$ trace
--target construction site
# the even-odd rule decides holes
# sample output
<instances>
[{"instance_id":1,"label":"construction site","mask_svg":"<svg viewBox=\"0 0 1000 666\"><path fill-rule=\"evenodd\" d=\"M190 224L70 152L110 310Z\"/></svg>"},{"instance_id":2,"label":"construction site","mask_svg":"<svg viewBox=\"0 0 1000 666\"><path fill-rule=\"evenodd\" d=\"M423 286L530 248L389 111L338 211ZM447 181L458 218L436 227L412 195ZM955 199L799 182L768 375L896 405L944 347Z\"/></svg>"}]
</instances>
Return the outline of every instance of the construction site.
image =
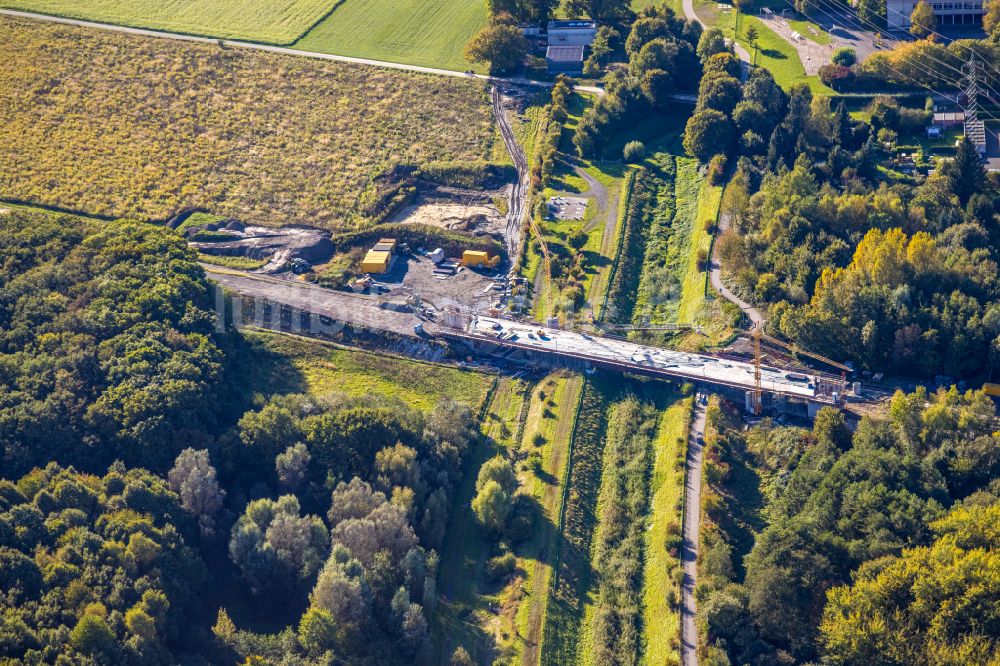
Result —
<instances>
[{"instance_id":1,"label":"construction site","mask_svg":"<svg viewBox=\"0 0 1000 666\"><path fill-rule=\"evenodd\" d=\"M731 353L697 353L676 351L640 344L621 338L539 326L536 322L503 318L452 305L442 306L426 298L401 301L382 296L331 291L310 284L211 268L209 276L220 285L255 302L239 309L256 313L252 319L235 321L235 325L284 330L320 337L347 330L391 333L396 339L409 339L414 355L426 355L429 348L450 348L449 356L509 371L530 368L565 367L590 372L597 369L654 377L693 385L728 397L752 415L778 414L810 419L822 406L843 406L850 401L864 401L873 396L863 394L859 384L847 384L848 368L817 356L815 360L841 373L814 370L792 360L791 353L810 355L791 347L781 363L773 350L767 357L762 350L768 345L779 346L784 343L763 334L753 335L755 352L750 359ZM272 305L271 316L263 317L257 301Z\"/></svg>"}]
</instances>

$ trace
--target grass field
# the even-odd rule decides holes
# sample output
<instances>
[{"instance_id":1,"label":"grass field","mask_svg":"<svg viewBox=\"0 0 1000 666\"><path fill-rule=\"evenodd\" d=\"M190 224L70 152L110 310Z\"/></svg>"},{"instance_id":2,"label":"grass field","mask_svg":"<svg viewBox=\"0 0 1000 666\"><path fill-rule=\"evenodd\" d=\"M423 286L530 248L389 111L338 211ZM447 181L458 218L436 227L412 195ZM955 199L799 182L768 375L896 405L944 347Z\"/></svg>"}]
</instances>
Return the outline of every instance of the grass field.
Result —
<instances>
[{"instance_id":1,"label":"grass field","mask_svg":"<svg viewBox=\"0 0 1000 666\"><path fill-rule=\"evenodd\" d=\"M328 13L336 0L171 0L167 2L156 2L152 0L0 0L0 7L36 12L79 19L182 33L283 44L290 44Z\"/></svg>"},{"instance_id":2,"label":"grass field","mask_svg":"<svg viewBox=\"0 0 1000 666\"><path fill-rule=\"evenodd\" d=\"M580 375L551 376L538 385L532 396L520 449L521 456L528 458L535 454L541 458L540 474L524 469L520 470L522 489L538 502L540 513L531 539L517 549L519 567L524 571L523 579L511 581L507 588L505 607L516 608L513 625L508 625L506 651L525 664L536 664L539 657L548 602L548 591L553 570L548 554L557 550L559 534L557 525L562 506L566 481L569 471L570 446L577 421L583 380Z\"/></svg>"},{"instance_id":3,"label":"grass field","mask_svg":"<svg viewBox=\"0 0 1000 666\"><path fill-rule=\"evenodd\" d=\"M378 215L378 175L397 163L482 159L490 155L496 134L482 83L197 44L159 40L2 17L0 34L0 190L7 199L100 215L162 220L188 207L262 224L306 223L331 228L358 226Z\"/></svg>"},{"instance_id":4,"label":"grass field","mask_svg":"<svg viewBox=\"0 0 1000 666\"><path fill-rule=\"evenodd\" d=\"M653 444L653 463L650 484L650 504L647 516L648 527L646 533L644 567L644 652L646 664L678 663L679 659L677 644L679 633L679 615L676 604L680 598L680 591L673 573L680 564L678 551L667 549L666 540L673 532L680 533L681 516L685 478L684 469L688 431L693 398L681 398L677 397L662 414Z\"/></svg>"},{"instance_id":5,"label":"grass field","mask_svg":"<svg viewBox=\"0 0 1000 666\"><path fill-rule=\"evenodd\" d=\"M753 56L754 49L745 38L746 29L753 25L758 32L756 64L769 70L777 83L786 89L797 83L806 83L814 94L834 94L833 90L822 84L817 76L806 76L804 68L795 48L772 30L755 16L743 14L740 19L740 33L736 39ZM711 0L695 0L695 7L698 14L708 25L720 28L728 39L733 38L735 17L735 13L731 8L725 9L718 3ZM807 29L804 34L816 41L823 38L810 34Z\"/></svg>"},{"instance_id":6,"label":"grass field","mask_svg":"<svg viewBox=\"0 0 1000 666\"><path fill-rule=\"evenodd\" d=\"M295 43L295 47L306 50L466 71L472 67L464 58L463 49L466 42L488 19L482 0L342 0L330 15Z\"/></svg>"},{"instance_id":7,"label":"grass field","mask_svg":"<svg viewBox=\"0 0 1000 666\"><path fill-rule=\"evenodd\" d=\"M465 401L476 410L495 379L491 375L450 366L338 347L289 335L264 333L247 333L250 339L281 359L284 363L272 369L261 390L266 393L302 392L317 396L334 393L361 396L372 393L398 398L412 407L428 410L442 399L450 397Z\"/></svg>"}]
</instances>

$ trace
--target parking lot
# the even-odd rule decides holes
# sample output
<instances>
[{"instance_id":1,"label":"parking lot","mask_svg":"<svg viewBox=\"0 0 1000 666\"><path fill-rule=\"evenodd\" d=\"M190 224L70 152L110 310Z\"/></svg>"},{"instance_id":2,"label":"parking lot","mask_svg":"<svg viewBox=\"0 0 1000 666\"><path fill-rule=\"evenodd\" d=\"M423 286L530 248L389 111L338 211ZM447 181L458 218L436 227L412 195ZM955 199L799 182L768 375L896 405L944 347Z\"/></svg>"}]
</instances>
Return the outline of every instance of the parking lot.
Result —
<instances>
[{"instance_id":1,"label":"parking lot","mask_svg":"<svg viewBox=\"0 0 1000 666\"><path fill-rule=\"evenodd\" d=\"M587 198L577 197L556 196L549 199L548 204L549 217L560 220L573 220L578 221L583 220L588 200Z\"/></svg>"}]
</instances>

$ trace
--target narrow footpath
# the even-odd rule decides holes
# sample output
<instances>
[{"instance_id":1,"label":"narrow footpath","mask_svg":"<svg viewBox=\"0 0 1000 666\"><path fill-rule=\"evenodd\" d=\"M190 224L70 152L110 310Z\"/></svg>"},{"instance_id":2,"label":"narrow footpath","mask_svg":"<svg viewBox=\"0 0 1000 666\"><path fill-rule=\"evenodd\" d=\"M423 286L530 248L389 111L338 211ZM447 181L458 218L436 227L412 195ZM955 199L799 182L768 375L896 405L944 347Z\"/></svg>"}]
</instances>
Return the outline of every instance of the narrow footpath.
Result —
<instances>
[{"instance_id":1,"label":"narrow footpath","mask_svg":"<svg viewBox=\"0 0 1000 666\"><path fill-rule=\"evenodd\" d=\"M738 306L751 323L751 330L758 328L763 324L764 318L762 312L727 289L723 284L721 276L721 264L718 258L718 242L712 245L712 254L710 258L709 277L711 286L725 299ZM718 237L731 226L731 215L724 213L720 215Z\"/></svg>"},{"instance_id":2,"label":"narrow footpath","mask_svg":"<svg viewBox=\"0 0 1000 666\"><path fill-rule=\"evenodd\" d=\"M751 58L749 52L737 42L730 39L729 41L733 47L735 53L742 63L741 74L741 78L745 81L748 77ZM684 13L686 19L700 24L705 28L713 27L705 24L697 15L694 8L694 0L682 0L682 6Z\"/></svg>"},{"instance_id":3,"label":"narrow footpath","mask_svg":"<svg viewBox=\"0 0 1000 666\"><path fill-rule=\"evenodd\" d=\"M681 614L681 666L694 666L698 665L694 590L697 578L697 565L700 523L703 449L703 438L706 420L706 407L696 399L690 428L686 462L684 511L682 533L683 537L681 558L683 570Z\"/></svg>"}]
</instances>

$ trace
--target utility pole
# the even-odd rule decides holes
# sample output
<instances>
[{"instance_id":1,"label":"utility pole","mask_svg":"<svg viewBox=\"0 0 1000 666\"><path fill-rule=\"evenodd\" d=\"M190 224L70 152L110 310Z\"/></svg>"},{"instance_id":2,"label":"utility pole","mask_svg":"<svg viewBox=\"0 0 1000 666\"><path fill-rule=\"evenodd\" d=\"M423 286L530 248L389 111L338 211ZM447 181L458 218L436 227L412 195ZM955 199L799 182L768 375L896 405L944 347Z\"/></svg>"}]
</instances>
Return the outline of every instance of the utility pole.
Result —
<instances>
[{"instance_id":1,"label":"utility pole","mask_svg":"<svg viewBox=\"0 0 1000 666\"><path fill-rule=\"evenodd\" d=\"M980 154L984 154L986 147L985 122L978 118L979 108L979 102L978 98L981 93L979 83L982 63L978 60L975 51L970 56L969 62L963 68L965 75L962 90L966 98L964 125L964 132Z\"/></svg>"}]
</instances>

